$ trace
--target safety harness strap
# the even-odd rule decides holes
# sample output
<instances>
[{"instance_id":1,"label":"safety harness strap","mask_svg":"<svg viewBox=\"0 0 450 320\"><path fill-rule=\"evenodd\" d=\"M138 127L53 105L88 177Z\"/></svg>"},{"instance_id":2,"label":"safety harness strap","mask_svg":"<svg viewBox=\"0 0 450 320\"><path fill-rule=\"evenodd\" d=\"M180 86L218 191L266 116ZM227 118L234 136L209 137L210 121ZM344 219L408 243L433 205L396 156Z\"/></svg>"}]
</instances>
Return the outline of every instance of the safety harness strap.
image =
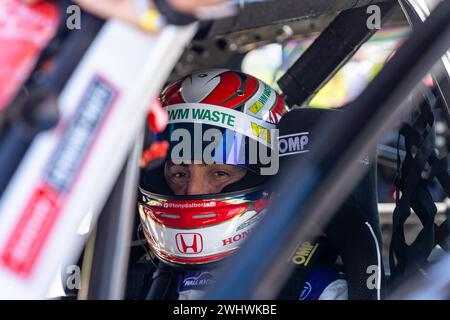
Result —
<instances>
[{"instance_id":1,"label":"safety harness strap","mask_svg":"<svg viewBox=\"0 0 450 320\"><path fill-rule=\"evenodd\" d=\"M450 233L450 229L447 222L439 226L434 224L437 209L428 188L431 181L436 178L449 196L450 194L450 177L447 171L447 157L439 159L435 151L434 134L433 128L434 124L434 116L432 110L435 101L425 98L419 107L412 124L404 123L400 129L399 136L404 136L406 156L401 164L399 152L397 158L398 170L395 185L397 189L396 196L396 207L393 214L393 231L389 254L389 261L391 270L392 280L418 270L426 263L428 257L436 244L444 241ZM405 236L405 223L411 213L411 208L419 219L423 228L411 244L407 244Z\"/></svg>"}]
</instances>

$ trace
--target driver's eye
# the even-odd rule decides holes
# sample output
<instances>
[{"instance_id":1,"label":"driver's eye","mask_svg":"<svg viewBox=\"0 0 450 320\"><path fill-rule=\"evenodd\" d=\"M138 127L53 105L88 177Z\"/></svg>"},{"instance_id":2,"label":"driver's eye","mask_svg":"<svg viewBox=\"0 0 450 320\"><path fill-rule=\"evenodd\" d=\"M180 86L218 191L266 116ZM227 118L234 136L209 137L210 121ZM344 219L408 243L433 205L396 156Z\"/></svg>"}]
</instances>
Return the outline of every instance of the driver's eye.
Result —
<instances>
[{"instance_id":1,"label":"driver's eye","mask_svg":"<svg viewBox=\"0 0 450 320\"><path fill-rule=\"evenodd\" d=\"M184 172L176 172L172 174L172 177L175 178L183 178L187 176L188 175Z\"/></svg>"},{"instance_id":2,"label":"driver's eye","mask_svg":"<svg viewBox=\"0 0 450 320\"><path fill-rule=\"evenodd\" d=\"M227 172L223 171L215 171L214 174L214 176L219 177L223 177L230 176Z\"/></svg>"}]
</instances>

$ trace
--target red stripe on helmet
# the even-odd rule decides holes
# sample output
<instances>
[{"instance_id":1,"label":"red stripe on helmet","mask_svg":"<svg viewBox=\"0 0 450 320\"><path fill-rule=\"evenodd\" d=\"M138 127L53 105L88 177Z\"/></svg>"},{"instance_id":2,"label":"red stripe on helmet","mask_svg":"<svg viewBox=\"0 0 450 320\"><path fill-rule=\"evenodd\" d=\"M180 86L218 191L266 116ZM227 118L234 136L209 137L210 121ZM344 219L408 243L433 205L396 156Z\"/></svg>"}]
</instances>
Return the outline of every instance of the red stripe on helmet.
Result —
<instances>
[{"instance_id":1,"label":"red stripe on helmet","mask_svg":"<svg viewBox=\"0 0 450 320\"><path fill-rule=\"evenodd\" d=\"M275 104L273 108L269 111L270 113L270 122L271 122L275 124L279 124L278 123L284 113L285 114L287 111L284 102L281 96L277 95L276 103Z\"/></svg>"},{"instance_id":2,"label":"red stripe on helmet","mask_svg":"<svg viewBox=\"0 0 450 320\"><path fill-rule=\"evenodd\" d=\"M256 93L258 86L258 81L253 77L239 74L231 70L220 75L220 83L206 98L201 101L203 103L217 105L230 108L234 108L246 101Z\"/></svg>"},{"instance_id":3,"label":"red stripe on helmet","mask_svg":"<svg viewBox=\"0 0 450 320\"><path fill-rule=\"evenodd\" d=\"M184 79L185 78L178 80L166 87L160 96L161 102L163 106L166 106L174 104L183 103L185 102L181 94L181 84Z\"/></svg>"},{"instance_id":4,"label":"red stripe on helmet","mask_svg":"<svg viewBox=\"0 0 450 320\"><path fill-rule=\"evenodd\" d=\"M142 204L142 211L147 217L159 224L169 227L180 229L189 229L214 225L231 219L245 212L248 208L248 204L230 204L220 201L178 201L177 200L164 202L159 205L151 205ZM208 202L214 202L214 206L207 206ZM192 208L195 206L199 206L200 207Z\"/></svg>"}]
</instances>

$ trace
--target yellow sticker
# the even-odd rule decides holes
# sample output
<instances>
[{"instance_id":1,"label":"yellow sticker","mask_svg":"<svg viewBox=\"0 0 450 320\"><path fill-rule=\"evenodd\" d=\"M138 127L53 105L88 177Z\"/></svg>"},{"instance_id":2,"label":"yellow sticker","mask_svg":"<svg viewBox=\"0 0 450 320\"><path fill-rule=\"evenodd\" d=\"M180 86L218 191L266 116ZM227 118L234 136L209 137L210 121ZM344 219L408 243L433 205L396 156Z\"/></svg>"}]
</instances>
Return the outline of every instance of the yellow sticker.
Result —
<instances>
[{"instance_id":1,"label":"yellow sticker","mask_svg":"<svg viewBox=\"0 0 450 320\"><path fill-rule=\"evenodd\" d=\"M258 101L254 103L249 109L249 110L255 114L256 114L260 111L263 106L264 105L260 102Z\"/></svg>"},{"instance_id":2,"label":"yellow sticker","mask_svg":"<svg viewBox=\"0 0 450 320\"><path fill-rule=\"evenodd\" d=\"M271 142L270 130L253 122L252 121L251 125L253 133L255 136L260 138L270 144Z\"/></svg>"}]
</instances>

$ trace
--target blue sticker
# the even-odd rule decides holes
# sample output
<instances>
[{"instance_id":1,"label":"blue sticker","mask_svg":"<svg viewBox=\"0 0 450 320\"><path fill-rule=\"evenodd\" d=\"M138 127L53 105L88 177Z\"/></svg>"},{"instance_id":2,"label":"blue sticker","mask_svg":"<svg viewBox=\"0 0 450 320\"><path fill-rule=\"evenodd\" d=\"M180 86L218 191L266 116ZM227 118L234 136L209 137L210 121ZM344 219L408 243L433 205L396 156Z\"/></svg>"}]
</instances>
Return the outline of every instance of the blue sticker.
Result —
<instances>
[{"instance_id":1,"label":"blue sticker","mask_svg":"<svg viewBox=\"0 0 450 320\"><path fill-rule=\"evenodd\" d=\"M335 281L343 278L337 271L331 268L327 267L319 267L313 271L307 281L300 295L300 300L318 300L320 296L328 286Z\"/></svg>"},{"instance_id":2,"label":"blue sticker","mask_svg":"<svg viewBox=\"0 0 450 320\"><path fill-rule=\"evenodd\" d=\"M300 296L300 300L306 300L310 293L311 293L312 287L310 283L308 282L306 282Z\"/></svg>"},{"instance_id":3,"label":"blue sticker","mask_svg":"<svg viewBox=\"0 0 450 320\"><path fill-rule=\"evenodd\" d=\"M212 284L213 280L213 276L211 272L205 271L196 271L192 272L188 271L180 279L178 291L180 292L190 290L198 290L206 288L208 285Z\"/></svg>"}]
</instances>

